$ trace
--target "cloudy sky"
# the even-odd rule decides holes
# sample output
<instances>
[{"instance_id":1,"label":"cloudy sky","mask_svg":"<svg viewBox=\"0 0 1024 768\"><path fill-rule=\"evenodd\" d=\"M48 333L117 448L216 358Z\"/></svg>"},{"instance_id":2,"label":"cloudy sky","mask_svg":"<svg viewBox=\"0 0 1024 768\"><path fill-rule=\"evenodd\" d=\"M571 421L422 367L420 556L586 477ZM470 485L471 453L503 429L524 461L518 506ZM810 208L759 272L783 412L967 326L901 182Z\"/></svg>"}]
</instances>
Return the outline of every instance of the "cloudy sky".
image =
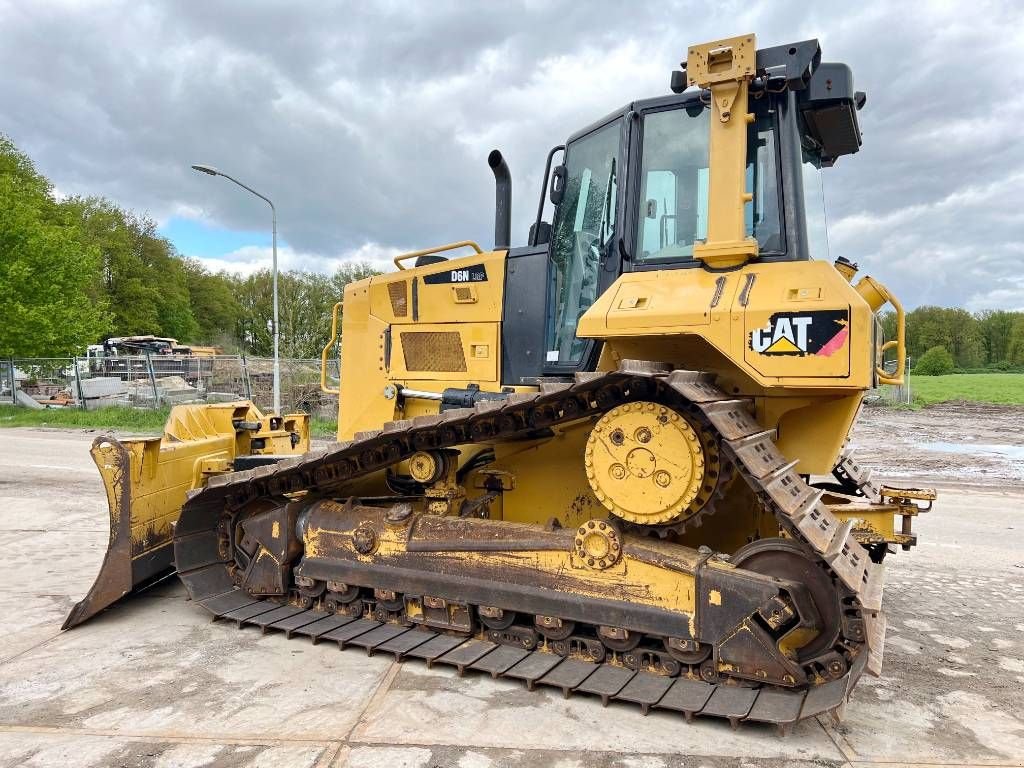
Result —
<instances>
[{"instance_id":1,"label":"cloudy sky","mask_svg":"<svg viewBox=\"0 0 1024 768\"><path fill-rule=\"evenodd\" d=\"M514 174L513 244L524 243L547 150L579 127L633 99L667 93L669 73L692 43L753 31L763 47L817 36L827 59L848 62L869 102L860 115L865 147L825 173L832 255L846 255L889 283L910 307L926 303L1024 309L1024 99L1024 3L977 0L969 3L707 2L338 3L246 2L0 2L0 126L66 194L100 194L153 217L183 254L200 257L212 267L247 272L270 260L267 206L224 180L193 173L190 163L212 163L272 197L278 206L283 267L328 271L349 258L386 264L396 252L458 239L492 240L493 182L485 161L489 149L501 147Z\"/></svg>"}]
</instances>

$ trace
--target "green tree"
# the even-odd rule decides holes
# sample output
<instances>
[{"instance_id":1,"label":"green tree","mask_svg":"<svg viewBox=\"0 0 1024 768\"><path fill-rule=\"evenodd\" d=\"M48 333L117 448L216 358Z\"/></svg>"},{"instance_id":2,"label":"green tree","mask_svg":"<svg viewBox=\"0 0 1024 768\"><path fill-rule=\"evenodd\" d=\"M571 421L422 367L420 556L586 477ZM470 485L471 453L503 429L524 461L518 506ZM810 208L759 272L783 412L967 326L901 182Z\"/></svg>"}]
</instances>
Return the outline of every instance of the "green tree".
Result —
<instances>
[{"instance_id":1,"label":"green tree","mask_svg":"<svg viewBox=\"0 0 1024 768\"><path fill-rule=\"evenodd\" d=\"M161 334L187 342L195 340L199 332L199 326L193 311L185 266L169 241L157 235L155 223L147 219L135 219L135 226L139 227L139 242L148 282L158 288L156 306Z\"/></svg>"},{"instance_id":2,"label":"green tree","mask_svg":"<svg viewBox=\"0 0 1024 768\"><path fill-rule=\"evenodd\" d=\"M1008 362L1011 333L1015 321L1020 314L998 310L986 310L978 314L978 323L985 364L992 365Z\"/></svg>"},{"instance_id":3,"label":"green tree","mask_svg":"<svg viewBox=\"0 0 1024 768\"><path fill-rule=\"evenodd\" d=\"M98 285L100 253L81 237L76 221L54 198L50 183L35 168L30 159L5 136L0 135L0 306L4 307L3 322L0 326L0 356L63 356L79 352L110 328L110 314Z\"/></svg>"},{"instance_id":4,"label":"green tree","mask_svg":"<svg viewBox=\"0 0 1024 768\"><path fill-rule=\"evenodd\" d=\"M272 352L272 336L270 328L272 316L272 287L270 270L258 270L247 277L235 277L235 294L239 309L239 320L237 332L242 352L257 356L270 356Z\"/></svg>"},{"instance_id":5,"label":"green tree","mask_svg":"<svg viewBox=\"0 0 1024 768\"><path fill-rule=\"evenodd\" d=\"M80 227L88 241L98 249L102 260L102 280L114 317L114 335L154 334L173 337L185 342L192 341L200 330L191 306L187 270L170 242L157 234L155 221L125 210L102 197L71 198L64 205L80 222Z\"/></svg>"},{"instance_id":6,"label":"green tree","mask_svg":"<svg viewBox=\"0 0 1024 768\"><path fill-rule=\"evenodd\" d=\"M948 340L947 347L957 367L970 367L979 365L982 361L984 355L980 330L977 318L964 308L949 308L945 310L948 333Z\"/></svg>"},{"instance_id":7,"label":"green tree","mask_svg":"<svg viewBox=\"0 0 1024 768\"><path fill-rule=\"evenodd\" d=\"M279 282L281 337L281 356L296 358L312 358L318 356L326 333L324 329L330 321L330 312L334 297L329 278L324 274L296 271L281 274Z\"/></svg>"},{"instance_id":8,"label":"green tree","mask_svg":"<svg viewBox=\"0 0 1024 768\"><path fill-rule=\"evenodd\" d=\"M238 325L241 317L241 310L235 291L236 278L224 272L211 273L196 259L184 258L181 262L185 277L192 313L198 325L198 334L192 341L198 343L225 345L236 341Z\"/></svg>"},{"instance_id":9,"label":"green tree","mask_svg":"<svg viewBox=\"0 0 1024 768\"><path fill-rule=\"evenodd\" d=\"M302 271L279 272L278 288L279 292L280 348L282 357L305 358L318 357L329 332L332 306L343 298L345 284L380 273L370 265L361 261L342 265L332 276ZM245 278L240 278L235 286L242 320L240 334L245 351L258 356L269 356L272 352L272 278L269 270L261 270Z\"/></svg>"},{"instance_id":10,"label":"green tree","mask_svg":"<svg viewBox=\"0 0 1024 768\"><path fill-rule=\"evenodd\" d=\"M333 293L336 298L335 301L340 301L343 296L345 287L350 283L365 279L382 273L367 262L347 262L339 266L331 277L330 281Z\"/></svg>"},{"instance_id":11,"label":"green tree","mask_svg":"<svg viewBox=\"0 0 1024 768\"><path fill-rule=\"evenodd\" d=\"M1024 313L1015 313L1016 316L1010 331L1009 336L1007 355L1007 360L1011 365L1020 366L1024 366Z\"/></svg>"},{"instance_id":12,"label":"green tree","mask_svg":"<svg viewBox=\"0 0 1024 768\"><path fill-rule=\"evenodd\" d=\"M153 283L141 260L137 241L124 211L105 199L96 197L76 198L67 201L64 206L79 220L84 236L100 254L102 283L113 311L113 331L114 335L161 334L158 309L159 287Z\"/></svg>"},{"instance_id":13,"label":"green tree","mask_svg":"<svg viewBox=\"0 0 1024 768\"><path fill-rule=\"evenodd\" d=\"M984 355L978 319L966 310L958 308L944 308L932 306L922 306L907 314L907 333L908 351L912 359L916 359L934 346L944 346L952 356L957 367L969 367L977 365L982 361Z\"/></svg>"},{"instance_id":14,"label":"green tree","mask_svg":"<svg viewBox=\"0 0 1024 768\"><path fill-rule=\"evenodd\" d=\"M943 346L935 346L926 351L918 360L912 371L914 375L926 375L930 376L952 374L955 369L954 358Z\"/></svg>"}]
</instances>

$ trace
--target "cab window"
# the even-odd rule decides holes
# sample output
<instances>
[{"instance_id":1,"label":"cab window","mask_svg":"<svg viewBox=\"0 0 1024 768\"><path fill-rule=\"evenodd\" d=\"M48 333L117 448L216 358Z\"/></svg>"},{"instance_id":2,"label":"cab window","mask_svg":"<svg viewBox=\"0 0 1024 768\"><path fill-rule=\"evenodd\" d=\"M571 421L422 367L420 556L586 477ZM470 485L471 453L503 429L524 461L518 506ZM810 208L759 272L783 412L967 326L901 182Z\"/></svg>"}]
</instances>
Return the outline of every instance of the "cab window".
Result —
<instances>
[{"instance_id":1,"label":"cab window","mask_svg":"<svg viewBox=\"0 0 1024 768\"><path fill-rule=\"evenodd\" d=\"M587 342L576 338L577 322L597 298L602 257L614 241L618 192L617 169L622 120L617 120L569 144L566 151L566 179L564 196L555 213L552 238L547 327L546 364L574 367L580 362L587 347Z\"/></svg>"},{"instance_id":2,"label":"cab window","mask_svg":"<svg viewBox=\"0 0 1024 768\"><path fill-rule=\"evenodd\" d=\"M709 129L710 111L702 107L689 107L646 113L643 122L637 260L639 264L684 261L693 261L693 245L707 239L709 207ZM753 192L753 200L745 205L746 235L757 238L761 252L782 251L782 243L774 135L770 119L760 117L752 124L748 138L747 188Z\"/></svg>"}]
</instances>

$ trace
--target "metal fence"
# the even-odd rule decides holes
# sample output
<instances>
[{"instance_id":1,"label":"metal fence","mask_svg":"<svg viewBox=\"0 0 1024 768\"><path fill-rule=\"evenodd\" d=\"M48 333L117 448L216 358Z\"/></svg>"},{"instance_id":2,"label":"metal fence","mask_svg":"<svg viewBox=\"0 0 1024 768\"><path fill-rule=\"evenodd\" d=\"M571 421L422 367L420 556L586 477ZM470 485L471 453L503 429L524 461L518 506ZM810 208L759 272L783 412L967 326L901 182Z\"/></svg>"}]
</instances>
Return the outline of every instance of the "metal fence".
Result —
<instances>
[{"instance_id":1,"label":"metal fence","mask_svg":"<svg viewBox=\"0 0 1024 768\"><path fill-rule=\"evenodd\" d=\"M223 402L241 399L251 400L265 412L271 412L273 401L273 359L264 357L151 355L98 358L13 358L0 360L0 404L18 404L33 407L75 407L87 409L116 406L152 409L188 402ZM284 412L302 411L321 418L335 419L338 412L338 397L320 391L320 361L316 359L286 359L281 359L281 401ZM870 391L866 399L869 404L908 404L913 400L909 359L902 386L882 385ZM336 357L328 366L328 384L336 389L339 379L339 365Z\"/></svg>"},{"instance_id":2,"label":"metal fence","mask_svg":"<svg viewBox=\"0 0 1024 768\"><path fill-rule=\"evenodd\" d=\"M230 355L211 356L146 355L140 356L48 358L12 358L0 361L0 403L13 403L33 407L76 407L89 410L103 407L116 406L152 409L189 402L224 402L241 399L253 400L261 409L270 412L273 401L273 359ZM337 413L337 397L320 392L320 360L280 359L282 409L287 412L302 411L324 418L335 418ZM328 373L333 387L339 377L336 359Z\"/></svg>"},{"instance_id":3,"label":"metal fence","mask_svg":"<svg viewBox=\"0 0 1024 768\"><path fill-rule=\"evenodd\" d=\"M280 365L282 409L287 412L304 412L324 418L335 419L338 413L338 396L323 393L320 388L320 359L299 359L281 358ZM273 358L245 358L245 365L250 389L248 397L262 409L269 412L272 408L273 396ZM329 362L328 371L328 385L336 389L339 378L339 367L337 359Z\"/></svg>"},{"instance_id":4,"label":"metal fence","mask_svg":"<svg viewBox=\"0 0 1024 768\"><path fill-rule=\"evenodd\" d=\"M892 405L897 404L908 405L912 402L911 363L909 356L906 361L902 385L881 385L871 390L866 397L867 403L885 404ZM885 363L885 369L890 373L895 372L895 361Z\"/></svg>"},{"instance_id":5,"label":"metal fence","mask_svg":"<svg viewBox=\"0 0 1024 768\"><path fill-rule=\"evenodd\" d=\"M0 404L13 404L15 401L15 389L14 368L11 360L0 360Z\"/></svg>"}]
</instances>

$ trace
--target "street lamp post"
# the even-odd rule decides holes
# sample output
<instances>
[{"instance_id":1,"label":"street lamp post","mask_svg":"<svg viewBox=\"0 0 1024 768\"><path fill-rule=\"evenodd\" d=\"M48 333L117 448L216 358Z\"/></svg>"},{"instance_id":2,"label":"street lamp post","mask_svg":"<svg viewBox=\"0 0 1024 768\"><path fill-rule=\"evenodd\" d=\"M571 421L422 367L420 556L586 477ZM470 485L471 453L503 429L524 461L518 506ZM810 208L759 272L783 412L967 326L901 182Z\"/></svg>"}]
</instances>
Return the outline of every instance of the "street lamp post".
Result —
<instances>
[{"instance_id":1,"label":"street lamp post","mask_svg":"<svg viewBox=\"0 0 1024 768\"><path fill-rule=\"evenodd\" d=\"M272 255L273 331L273 410L275 415L281 416L280 386L279 329L277 248L276 241L277 237L276 210L273 202L267 197L229 175L210 165L194 164L192 168L197 171L212 176L221 176L227 179L263 200L270 206L272 213Z\"/></svg>"}]
</instances>

